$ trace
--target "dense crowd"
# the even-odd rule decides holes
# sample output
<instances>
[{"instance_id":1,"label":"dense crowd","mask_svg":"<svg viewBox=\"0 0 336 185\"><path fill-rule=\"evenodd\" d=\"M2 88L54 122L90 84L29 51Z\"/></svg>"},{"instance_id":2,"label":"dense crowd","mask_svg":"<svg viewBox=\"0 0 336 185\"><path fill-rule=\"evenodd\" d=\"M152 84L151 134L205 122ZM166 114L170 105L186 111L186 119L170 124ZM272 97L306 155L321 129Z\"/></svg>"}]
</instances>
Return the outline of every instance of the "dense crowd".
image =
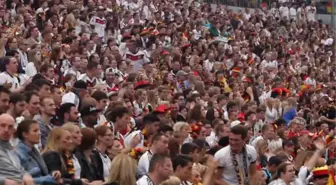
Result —
<instances>
[{"instance_id":1,"label":"dense crowd","mask_svg":"<svg viewBox=\"0 0 336 185\"><path fill-rule=\"evenodd\" d=\"M278 0L268 7L262 2L260 8L235 11L221 4L213 5L203 1L149 0L85 0L81 1L59 0L0 0L0 71L0 185L200 185L335 185L336 173L336 90L335 31L316 17L315 2Z\"/></svg>"}]
</instances>

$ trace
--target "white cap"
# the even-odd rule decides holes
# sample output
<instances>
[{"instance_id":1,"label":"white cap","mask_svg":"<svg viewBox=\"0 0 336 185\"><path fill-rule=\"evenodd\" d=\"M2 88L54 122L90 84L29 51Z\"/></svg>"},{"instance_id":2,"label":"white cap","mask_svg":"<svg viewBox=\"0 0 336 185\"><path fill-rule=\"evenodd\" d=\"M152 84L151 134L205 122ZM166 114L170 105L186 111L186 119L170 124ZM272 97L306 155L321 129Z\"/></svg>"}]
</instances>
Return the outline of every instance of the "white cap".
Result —
<instances>
[{"instance_id":1,"label":"white cap","mask_svg":"<svg viewBox=\"0 0 336 185\"><path fill-rule=\"evenodd\" d=\"M234 120L236 121L232 121L230 124L230 128L232 128L236 126L241 124L242 123L238 120Z\"/></svg>"}]
</instances>

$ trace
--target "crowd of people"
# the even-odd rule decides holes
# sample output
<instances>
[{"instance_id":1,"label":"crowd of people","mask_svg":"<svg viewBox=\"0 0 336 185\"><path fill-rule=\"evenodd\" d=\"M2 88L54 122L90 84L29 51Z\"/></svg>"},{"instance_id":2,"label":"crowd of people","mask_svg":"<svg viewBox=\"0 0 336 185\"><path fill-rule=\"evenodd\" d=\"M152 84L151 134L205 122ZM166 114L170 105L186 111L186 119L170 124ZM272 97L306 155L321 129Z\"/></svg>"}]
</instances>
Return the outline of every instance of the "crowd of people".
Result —
<instances>
[{"instance_id":1,"label":"crowd of people","mask_svg":"<svg viewBox=\"0 0 336 185\"><path fill-rule=\"evenodd\" d=\"M59 0L0 0L0 70L0 185L205 185L335 185L336 171L336 86L335 31L316 17L315 3L276 1L270 6L236 11L220 4L214 6L207 2L198 1L154 0L87 0L81 1Z\"/></svg>"}]
</instances>

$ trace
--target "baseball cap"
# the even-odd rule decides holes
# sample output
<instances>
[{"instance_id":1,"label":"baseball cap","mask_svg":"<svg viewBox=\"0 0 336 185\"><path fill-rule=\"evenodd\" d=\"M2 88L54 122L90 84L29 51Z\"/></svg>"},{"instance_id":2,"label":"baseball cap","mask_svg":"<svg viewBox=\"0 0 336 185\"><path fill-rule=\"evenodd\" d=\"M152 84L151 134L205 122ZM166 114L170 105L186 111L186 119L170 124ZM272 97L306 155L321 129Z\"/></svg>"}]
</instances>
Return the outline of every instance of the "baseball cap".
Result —
<instances>
[{"instance_id":1,"label":"baseball cap","mask_svg":"<svg viewBox=\"0 0 336 185\"><path fill-rule=\"evenodd\" d=\"M232 128L236 126L241 124L241 121L237 120L234 121L230 123L230 128Z\"/></svg>"},{"instance_id":2,"label":"baseball cap","mask_svg":"<svg viewBox=\"0 0 336 185\"><path fill-rule=\"evenodd\" d=\"M92 114L100 112L102 110L96 109L96 107L89 105L91 106L85 106L80 112L82 117L83 116L88 116Z\"/></svg>"}]
</instances>

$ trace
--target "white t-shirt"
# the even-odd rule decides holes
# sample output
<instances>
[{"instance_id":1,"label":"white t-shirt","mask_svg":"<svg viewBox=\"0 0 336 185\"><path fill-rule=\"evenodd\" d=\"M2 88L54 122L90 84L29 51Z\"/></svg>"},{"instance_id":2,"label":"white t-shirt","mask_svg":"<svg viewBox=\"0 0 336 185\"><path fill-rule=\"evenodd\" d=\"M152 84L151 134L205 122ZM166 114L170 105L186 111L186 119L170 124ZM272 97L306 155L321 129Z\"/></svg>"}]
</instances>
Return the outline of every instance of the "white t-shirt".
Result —
<instances>
[{"instance_id":1,"label":"white t-shirt","mask_svg":"<svg viewBox=\"0 0 336 185\"><path fill-rule=\"evenodd\" d=\"M0 74L0 85L2 85L6 83L7 81L7 83L11 83L12 85L10 89L12 91L20 87L20 83L18 79L18 77L9 75L7 72L3 72L1 73Z\"/></svg>"},{"instance_id":2,"label":"white t-shirt","mask_svg":"<svg viewBox=\"0 0 336 185\"><path fill-rule=\"evenodd\" d=\"M139 177L141 177L147 174L149 169L149 164L151 159L153 155L150 151L148 151L144 153L140 158L137 169L137 175L138 173Z\"/></svg>"},{"instance_id":3,"label":"white t-shirt","mask_svg":"<svg viewBox=\"0 0 336 185\"><path fill-rule=\"evenodd\" d=\"M312 6L307 6L306 8L306 12L308 21L315 21L316 9L316 7Z\"/></svg>"},{"instance_id":4,"label":"white t-shirt","mask_svg":"<svg viewBox=\"0 0 336 185\"><path fill-rule=\"evenodd\" d=\"M230 146L226 146L218 151L213 158L219 162L219 166L224 168L223 174L222 175L222 179L227 183L231 185L238 185L238 181L236 172L231 157L231 148ZM250 145L246 145L245 148L246 148L247 156L247 166L249 166L254 163L256 162L257 157L257 153L254 147ZM244 169L243 154L236 154L236 156L238 164L239 169L245 170ZM242 171L243 173L244 175L244 171Z\"/></svg>"},{"instance_id":5,"label":"white t-shirt","mask_svg":"<svg viewBox=\"0 0 336 185\"><path fill-rule=\"evenodd\" d=\"M25 72L27 76L32 77L36 75L37 74L37 70L34 63L33 62L29 62L26 67Z\"/></svg>"},{"instance_id":6,"label":"white t-shirt","mask_svg":"<svg viewBox=\"0 0 336 185\"><path fill-rule=\"evenodd\" d=\"M96 32L97 33L99 37L103 38L105 35L106 22L107 22L105 18L101 18L96 16L93 16L90 21L90 24L94 26L94 32Z\"/></svg>"}]
</instances>

